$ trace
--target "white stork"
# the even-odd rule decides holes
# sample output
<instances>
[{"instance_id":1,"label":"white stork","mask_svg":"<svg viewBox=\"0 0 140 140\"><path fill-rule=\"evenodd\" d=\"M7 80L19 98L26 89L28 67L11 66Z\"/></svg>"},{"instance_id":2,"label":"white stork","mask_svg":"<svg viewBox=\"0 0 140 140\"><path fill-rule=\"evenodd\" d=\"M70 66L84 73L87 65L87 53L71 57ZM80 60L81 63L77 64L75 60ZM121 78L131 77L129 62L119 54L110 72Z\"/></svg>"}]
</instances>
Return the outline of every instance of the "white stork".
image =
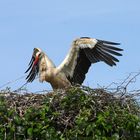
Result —
<instances>
[{"instance_id":1,"label":"white stork","mask_svg":"<svg viewBox=\"0 0 140 140\"><path fill-rule=\"evenodd\" d=\"M77 84L81 85L83 82L85 78L85 76L89 69L89 68L93 62L94 63L102 61L109 65L109 66L113 66L117 64L115 63L120 61L118 59L114 57L114 55L119 56L123 55L122 54L118 52L124 50L114 46L117 45L121 45L118 43L96 39L87 37L82 37L73 41L69 52L66 57L61 64L57 67L56 67L46 54L40 49L38 48L34 48L33 53L31 60L29 64L29 67L25 73L29 72L30 71L27 77L26 78L27 82L32 82L39 73L39 78L40 82L41 82L45 81L50 83L53 89L61 89L69 87L73 85Z\"/></svg>"}]
</instances>

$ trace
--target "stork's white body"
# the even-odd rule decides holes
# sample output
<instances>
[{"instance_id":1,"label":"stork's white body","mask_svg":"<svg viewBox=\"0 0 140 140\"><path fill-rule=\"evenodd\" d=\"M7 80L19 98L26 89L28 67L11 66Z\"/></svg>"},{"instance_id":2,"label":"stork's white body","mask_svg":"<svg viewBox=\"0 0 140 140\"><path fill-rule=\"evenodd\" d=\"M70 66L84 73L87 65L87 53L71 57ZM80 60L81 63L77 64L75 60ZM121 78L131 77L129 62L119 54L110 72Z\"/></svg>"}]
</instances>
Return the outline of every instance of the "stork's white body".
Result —
<instances>
[{"instance_id":1,"label":"stork's white body","mask_svg":"<svg viewBox=\"0 0 140 140\"><path fill-rule=\"evenodd\" d=\"M63 62L57 67L54 64L42 50L38 48L35 48L33 54L31 61L29 65L30 65L26 72L28 72L31 68L31 70L26 79L27 79L28 82L32 82L35 78L38 73L39 73L39 78L40 82L46 81L46 82L50 83L53 89L63 89L69 87L74 84L82 84L85 78L85 76L88 71L88 70L92 63L97 63L95 62L103 61L109 65L112 66L117 64L114 62L119 62L119 60L112 55L122 56L121 55L118 51L122 51L122 49L112 46L113 45L119 45L119 43L117 43L90 38L86 37L82 37L73 41L72 46L69 52Z\"/></svg>"},{"instance_id":2,"label":"stork's white body","mask_svg":"<svg viewBox=\"0 0 140 140\"><path fill-rule=\"evenodd\" d=\"M49 59L47 55L43 55L45 56L40 60L39 72L40 70L39 75L39 81L42 82L46 81L46 82L50 83L53 89L60 89L65 88L71 85L69 81L67 79L64 73L59 71L55 66L51 60Z\"/></svg>"}]
</instances>

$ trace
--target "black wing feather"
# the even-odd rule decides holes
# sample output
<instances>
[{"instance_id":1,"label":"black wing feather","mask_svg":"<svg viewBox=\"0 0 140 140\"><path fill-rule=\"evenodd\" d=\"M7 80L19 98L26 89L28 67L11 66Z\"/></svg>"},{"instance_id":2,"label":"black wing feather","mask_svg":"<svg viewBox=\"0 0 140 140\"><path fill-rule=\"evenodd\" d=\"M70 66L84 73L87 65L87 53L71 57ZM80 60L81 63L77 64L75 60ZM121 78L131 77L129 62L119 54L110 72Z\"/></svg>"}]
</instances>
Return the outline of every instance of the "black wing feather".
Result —
<instances>
[{"instance_id":1,"label":"black wing feather","mask_svg":"<svg viewBox=\"0 0 140 140\"><path fill-rule=\"evenodd\" d=\"M90 66L91 66L91 62L90 61L87 57L84 51L85 50L80 49L79 56L77 59L77 64L75 68L74 73L72 77L68 77L68 78L72 85L73 84L82 84L85 78L85 74L87 73Z\"/></svg>"},{"instance_id":2,"label":"black wing feather","mask_svg":"<svg viewBox=\"0 0 140 140\"><path fill-rule=\"evenodd\" d=\"M120 45L120 43L117 43L108 41L98 40L98 41L94 48L92 49L89 48L88 51L86 48L85 51L86 55L91 62L91 63L95 63L100 61L104 61L106 63L111 66L116 65L116 62L120 62L119 61L115 56L114 58L115 54L117 56L122 56L122 54L117 52L119 51L123 51L123 49L116 47L110 45Z\"/></svg>"},{"instance_id":3,"label":"black wing feather","mask_svg":"<svg viewBox=\"0 0 140 140\"><path fill-rule=\"evenodd\" d=\"M121 56L123 55L119 53L113 50L115 49L112 48L112 49L108 47L110 46L106 46L102 44L101 46L101 44L97 44L97 46L100 46L98 47L103 49L103 50L108 52L109 53L113 54L114 55ZM120 51L120 50L119 49L119 51Z\"/></svg>"},{"instance_id":4,"label":"black wing feather","mask_svg":"<svg viewBox=\"0 0 140 140\"><path fill-rule=\"evenodd\" d=\"M32 67L33 63L35 59L36 58L32 57L30 63L29 64L29 68L24 72L27 73Z\"/></svg>"},{"instance_id":5,"label":"black wing feather","mask_svg":"<svg viewBox=\"0 0 140 140\"><path fill-rule=\"evenodd\" d=\"M32 67L32 68L29 73L27 77L26 76L27 82L32 82L38 74L39 70L39 68L37 64L36 66Z\"/></svg>"},{"instance_id":6,"label":"black wing feather","mask_svg":"<svg viewBox=\"0 0 140 140\"><path fill-rule=\"evenodd\" d=\"M91 65L91 63L96 63L100 61L102 61L111 66L113 66L117 64L115 63L120 61L114 56L120 56L123 54L117 52L119 51L123 51L123 49L116 47L115 46L116 45L120 45L120 43L117 43L108 41L100 40L96 40L98 41L94 48L80 48L79 53L79 55L77 59L77 64L74 70L74 73L72 77L68 77L69 81L73 84L82 84L85 78L86 73L88 72L89 68ZM113 44L114 46L112 46Z\"/></svg>"},{"instance_id":7,"label":"black wing feather","mask_svg":"<svg viewBox=\"0 0 140 140\"><path fill-rule=\"evenodd\" d=\"M107 52L101 48L97 48L97 50L99 50L103 52L103 53L109 57L111 57L109 58L116 62L119 62L119 60L112 55L108 53L110 52Z\"/></svg>"},{"instance_id":8,"label":"black wing feather","mask_svg":"<svg viewBox=\"0 0 140 140\"><path fill-rule=\"evenodd\" d=\"M102 43L106 44L115 45L120 45L120 43L113 42L109 41L101 40L98 39L98 42L104 44Z\"/></svg>"},{"instance_id":9,"label":"black wing feather","mask_svg":"<svg viewBox=\"0 0 140 140\"><path fill-rule=\"evenodd\" d=\"M29 73L26 78L27 82L32 82L38 74L39 72L39 64L36 64L34 67L33 64L35 60L34 56L32 56L31 61L30 59L29 67L25 72L25 73L29 72Z\"/></svg>"}]
</instances>

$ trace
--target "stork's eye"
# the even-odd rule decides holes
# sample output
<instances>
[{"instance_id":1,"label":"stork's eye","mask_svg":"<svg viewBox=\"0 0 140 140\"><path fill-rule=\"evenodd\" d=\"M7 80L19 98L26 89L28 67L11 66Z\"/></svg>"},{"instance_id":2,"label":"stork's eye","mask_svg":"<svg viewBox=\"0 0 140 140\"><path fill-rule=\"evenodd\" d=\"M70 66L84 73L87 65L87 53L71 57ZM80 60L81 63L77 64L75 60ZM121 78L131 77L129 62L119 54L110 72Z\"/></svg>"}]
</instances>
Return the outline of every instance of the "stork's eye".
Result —
<instances>
[{"instance_id":1,"label":"stork's eye","mask_svg":"<svg viewBox=\"0 0 140 140\"><path fill-rule=\"evenodd\" d=\"M42 57L41 53L39 53L38 56L40 59Z\"/></svg>"}]
</instances>

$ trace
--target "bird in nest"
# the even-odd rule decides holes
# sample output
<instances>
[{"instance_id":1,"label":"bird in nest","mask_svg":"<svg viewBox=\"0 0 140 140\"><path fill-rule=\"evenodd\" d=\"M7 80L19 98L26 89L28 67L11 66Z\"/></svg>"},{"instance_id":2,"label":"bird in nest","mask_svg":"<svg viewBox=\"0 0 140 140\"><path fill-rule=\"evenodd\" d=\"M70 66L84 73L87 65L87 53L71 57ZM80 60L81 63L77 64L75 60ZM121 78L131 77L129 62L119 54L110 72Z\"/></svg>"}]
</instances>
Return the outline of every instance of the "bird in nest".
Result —
<instances>
[{"instance_id":1,"label":"bird in nest","mask_svg":"<svg viewBox=\"0 0 140 140\"><path fill-rule=\"evenodd\" d=\"M119 52L124 50L115 46L120 45L120 43L118 43L107 41L86 37L80 37L82 38L75 39L72 43L70 50L60 65L56 67L49 57L39 48L34 48L33 53L31 60L29 64L29 68L27 69L25 73L29 73L28 74L26 78L27 82L31 82L35 79L38 74L39 76L39 81L42 82L46 81L46 82L50 83L53 89L62 89L67 88L74 85L80 85L82 84L89 69L91 65L92 64L103 61L104 62L108 65L111 66L115 66L117 61L118 62L120 61L115 57L117 56L121 56L123 55Z\"/></svg>"}]
</instances>

